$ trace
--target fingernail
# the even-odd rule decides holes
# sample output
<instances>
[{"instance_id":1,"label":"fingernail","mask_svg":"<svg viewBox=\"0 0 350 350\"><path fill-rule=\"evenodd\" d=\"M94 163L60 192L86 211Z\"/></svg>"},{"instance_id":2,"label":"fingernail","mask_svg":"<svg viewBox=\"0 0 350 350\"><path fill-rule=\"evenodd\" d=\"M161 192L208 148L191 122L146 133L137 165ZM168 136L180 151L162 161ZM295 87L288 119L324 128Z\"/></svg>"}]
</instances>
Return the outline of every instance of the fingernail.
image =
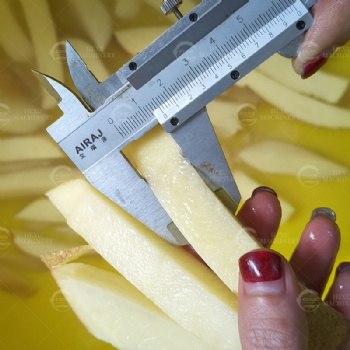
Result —
<instances>
[{"instance_id":1,"label":"fingernail","mask_svg":"<svg viewBox=\"0 0 350 350\"><path fill-rule=\"evenodd\" d=\"M278 197L277 193L272 189L266 186L261 186L257 188L252 192L252 197L253 197L258 193L263 192L267 192L272 194L277 197Z\"/></svg>"},{"instance_id":2,"label":"fingernail","mask_svg":"<svg viewBox=\"0 0 350 350\"><path fill-rule=\"evenodd\" d=\"M327 207L320 207L315 209L314 209L311 216L310 221L315 218L321 216L325 216L333 220L334 221L336 221L336 213L331 209Z\"/></svg>"},{"instance_id":3,"label":"fingernail","mask_svg":"<svg viewBox=\"0 0 350 350\"><path fill-rule=\"evenodd\" d=\"M282 268L282 261L280 256L272 251L264 250L254 250L243 255L239 260L239 266L243 281L244 281L244 289L247 294L279 294L283 293L285 289L285 285Z\"/></svg>"},{"instance_id":4,"label":"fingernail","mask_svg":"<svg viewBox=\"0 0 350 350\"><path fill-rule=\"evenodd\" d=\"M350 262L343 262L339 264L336 270L336 275L338 275L338 274L343 272L350 271Z\"/></svg>"},{"instance_id":5,"label":"fingernail","mask_svg":"<svg viewBox=\"0 0 350 350\"><path fill-rule=\"evenodd\" d=\"M302 73L301 75L302 79L306 79L310 77L315 73L326 63L327 59L324 55L320 55L315 58L308 61L308 62L304 64Z\"/></svg>"}]
</instances>

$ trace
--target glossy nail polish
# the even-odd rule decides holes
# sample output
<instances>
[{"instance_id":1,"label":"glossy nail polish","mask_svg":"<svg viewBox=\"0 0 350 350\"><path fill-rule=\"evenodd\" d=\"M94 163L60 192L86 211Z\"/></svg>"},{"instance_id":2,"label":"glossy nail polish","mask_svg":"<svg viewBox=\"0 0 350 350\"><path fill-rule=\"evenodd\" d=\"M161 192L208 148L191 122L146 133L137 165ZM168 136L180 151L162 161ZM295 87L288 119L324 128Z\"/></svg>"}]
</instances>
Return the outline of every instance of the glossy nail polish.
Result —
<instances>
[{"instance_id":1,"label":"glossy nail polish","mask_svg":"<svg viewBox=\"0 0 350 350\"><path fill-rule=\"evenodd\" d=\"M263 192L267 192L272 194L277 197L278 197L277 193L272 189L266 186L261 186L257 188L252 192L252 197L256 195L258 193Z\"/></svg>"},{"instance_id":2,"label":"glossy nail polish","mask_svg":"<svg viewBox=\"0 0 350 350\"><path fill-rule=\"evenodd\" d=\"M244 254L239 260L239 266L243 281L244 281L244 287L247 294L254 294L258 293L273 294L281 293L284 291L285 287L283 275L282 261L280 256L274 252L266 250L257 250Z\"/></svg>"},{"instance_id":3,"label":"glossy nail polish","mask_svg":"<svg viewBox=\"0 0 350 350\"><path fill-rule=\"evenodd\" d=\"M315 73L326 63L327 59L324 55L320 55L304 64L303 69L301 76L304 79L306 79L310 77Z\"/></svg>"},{"instance_id":4,"label":"glossy nail polish","mask_svg":"<svg viewBox=\"0 0 350 350\"><path fill-rule=\"evenodd\" d=\"M317 217L321 216L325 216L333 220L334 221L336 221L336 214L331 208L325 207L318 207L320 208L315 208L312 212L310 220L311 220Z\"/></svg>"}]
</instances>

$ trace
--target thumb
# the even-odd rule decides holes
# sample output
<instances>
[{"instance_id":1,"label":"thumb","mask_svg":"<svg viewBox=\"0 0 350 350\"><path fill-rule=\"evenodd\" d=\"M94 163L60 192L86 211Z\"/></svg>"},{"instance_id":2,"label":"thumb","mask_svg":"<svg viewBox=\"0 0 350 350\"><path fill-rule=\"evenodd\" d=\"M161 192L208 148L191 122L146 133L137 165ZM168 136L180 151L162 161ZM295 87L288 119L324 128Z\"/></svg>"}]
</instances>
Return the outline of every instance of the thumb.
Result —
<instances>
[{"instance_id":1,"label":"thumb","mask_svg":"<svg viewBox=\"0 0 350 350\"><path fill-rule=\"evenodd\" d=\"M304 78L307 78L317 71L326 61L327 59L336 48L345 44L350 38L350 4L349 0L318 0L311 10L314 16L314 23L306 34L298 55L293 62L293 69Z\"/></svg>"},{"instance_id":2,"label":"thumb","mask_svg":"<svg viewBox=\"0 0 350 350\"><path fill-rule=\"evenodd\" d=\"M257 349L277 349L302 350L308 348L308 342L306 316L297 301L300 291L298 283L288 262L278 254L271 250L259 249L248 253L242 256L239 261L239 266L241 272L238 299L239 330L242 348L246 350Z\"/></svg>"}]
</instances>

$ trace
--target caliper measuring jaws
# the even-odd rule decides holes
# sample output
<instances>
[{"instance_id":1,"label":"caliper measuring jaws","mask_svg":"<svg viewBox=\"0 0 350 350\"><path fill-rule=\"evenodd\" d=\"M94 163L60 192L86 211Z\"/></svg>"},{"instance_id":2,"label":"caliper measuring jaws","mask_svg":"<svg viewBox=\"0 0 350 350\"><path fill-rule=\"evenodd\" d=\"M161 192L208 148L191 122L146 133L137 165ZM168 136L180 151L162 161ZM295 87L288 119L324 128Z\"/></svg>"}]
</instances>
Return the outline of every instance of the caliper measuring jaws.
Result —
<instances>
[{"instance_id":1,"label":"caliper measuring jaws","mask_svg":"<svg viewBox=\"0 0 350 350\"><path fill-rule=\"evenodd\" d=\"M137 139L159 124L172 136L180 147L184 156L196 169L210 187L231 211L235 212L241 198L206 111L207 104L276 52L289 57L296 55L304 33L312 24L313 18L308 10L317 0L203 0L187 14L183 15L179 10L180 0L165 0L160 8L165 13L174 13L179 20L157 39L102 83L97 80L68 41L66 51L71 76L80 94L79 98L62 84L48 76L36 72L38 77L57 100L64 115L47 128L49 133L76 165L93 186L159 235L173 244L183 245L187 242L158 201L145 180L141 178L122 153L122 149L131 142ZM203 164L211 165L203 168Z\"/></svg>"}]
</instances>

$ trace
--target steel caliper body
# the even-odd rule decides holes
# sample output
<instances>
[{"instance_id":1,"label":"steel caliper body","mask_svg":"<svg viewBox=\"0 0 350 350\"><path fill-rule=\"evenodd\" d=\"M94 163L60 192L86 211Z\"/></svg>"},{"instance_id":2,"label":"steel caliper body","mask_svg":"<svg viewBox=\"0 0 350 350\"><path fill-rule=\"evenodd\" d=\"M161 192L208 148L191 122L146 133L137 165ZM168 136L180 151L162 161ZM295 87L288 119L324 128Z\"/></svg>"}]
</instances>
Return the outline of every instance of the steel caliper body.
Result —
<instances>
[{"instance_id":1,"label":"steel caliper body","mask_svg":"<svg viewBox=\"0 0 350 350\"><path fill-rule=\"evenodd\" d=\"M93 186L169 242L182 245L187 243L158 201L146 182L138 174L121 152L126 145L140 137L159 124L172 136L181 148L183 154L199 172L212 191L216 192L226 205L234 212L240 200L240 195L208 117L205 106L223 92L276 52L291 57L296 54L304 32L311 26L313 19L308 10L317 0L204 0L183 17L178 9L179 0L165 0L162 7L163 12L174 12L179 20L156 40L104 82L98 82L71 45L67 42L67 58L72 78L81 96L90 109L86 108L80 99L67 88L52 78L38 73L39 78L58 101L64 115L48 128L49 133L81 171Z\"/></svg>"}]
</instances>

